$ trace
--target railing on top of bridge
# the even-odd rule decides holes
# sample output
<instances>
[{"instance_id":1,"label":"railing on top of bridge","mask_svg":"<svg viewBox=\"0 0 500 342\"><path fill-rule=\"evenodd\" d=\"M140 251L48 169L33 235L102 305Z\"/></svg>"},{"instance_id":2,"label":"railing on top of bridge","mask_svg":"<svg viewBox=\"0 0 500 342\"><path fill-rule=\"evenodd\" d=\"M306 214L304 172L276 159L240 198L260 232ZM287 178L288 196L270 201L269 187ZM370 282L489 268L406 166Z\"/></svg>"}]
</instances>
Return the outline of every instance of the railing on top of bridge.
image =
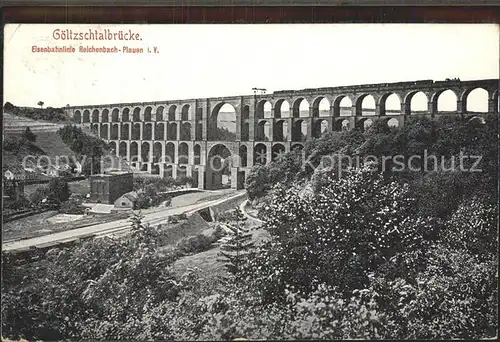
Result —
<instances>
[{"instance_id":1,"label":"railing on top of bridge","mask_svg":"<svg viewBox=\"0 0 500 342\"><path fill-rule=\"evenodd\" d=\"M418 81L401 82L391 83L364 84L362 85L340 86L331 87L313 88L309 88L298 90L282 90L273 92L273 94L298 93L305 92L313 92L334 91L338 90L342 91L356 89L369 89L385 87L399 87L419 85L430 85L435 82L432 80L420 80Z\"/></svg>"}]
</instances>

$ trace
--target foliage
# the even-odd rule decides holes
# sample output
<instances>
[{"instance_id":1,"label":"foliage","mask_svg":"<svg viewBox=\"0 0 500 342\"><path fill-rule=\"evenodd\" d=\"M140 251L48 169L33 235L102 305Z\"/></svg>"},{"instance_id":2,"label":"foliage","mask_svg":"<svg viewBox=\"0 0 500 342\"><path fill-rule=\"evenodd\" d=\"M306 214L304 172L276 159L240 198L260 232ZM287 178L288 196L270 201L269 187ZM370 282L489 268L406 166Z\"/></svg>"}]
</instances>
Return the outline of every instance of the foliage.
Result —
<instances>
[{"instance_id":1,"label":"foliage","mask_svg":"<svg viewBox=\"0 0 500 342\"><path fill-rule=\"evenodd\" d=\"M116 339L137 337L144 333L143 327L147 322L144 317L150 310L166 300L174 300L184 284L177 282L169 267L175 259L171 253L157 253L157 230L141 223L142 217L133 216L131 234L125 239L104 238L91 240L72 247L51 250L42 263L16 265L4 258L2 266L7 277L2 283L2 330L5 336L12 338L23 337L30 340L89 339Z\"/></svg>"},{"instance_id":2,"label":"foliage","mask_svg":"<svg viewBox=\"0 0 500 342\"><path fill-rule=\"evenodd\" d=\"M345 155L353 155L356 148L365 142L365 138L359 130L349 130L351 131L333 132L328 132L322 135L318 138L313 138L306 143L304 150L305 159L307 162L304 175L310 175L313 170L312 166L317 167L322 161L323 157L338 153L341 153Z\"/></svg>"},{"instance_id":3,"label":"foliage","mask_svg":"<svg viewBox=\"0 0 500 342\"><path fill-rule=\"evenodd\" d=\"M164 202L165 202L166 206L170 205L171 201L171 196L166 193L159 193L155 184L150 183L146 185L141 191L138 191L138 197L136 203L136 209L145 209L157 206Z\"/></svg>"},{"instance_id":4,"label":"foliage","mask_svg":"<svg viewBox=\"0 0 500 342\"><path fill-rule=\"evenodd\" d=\"M194 179L190 176L188 176L184 175L179 177L175 180L175 184L180 186L190 184L192 185L194 183Z\"/></svg>"},{"instance_id":5,"label":"foliage","mask_svg":"<svg viewBox=\"0 0 500 342\"><path fill-rule=\"evenodd\" d=\"M217 214L217 221L221 222L225 222L227 223L233 221L238 221L241 216L241 211L236 207L235 209L226 211L225 212L221 212Z\"/></svg>"},{"instance_id":6,"label":"foliage","mask_svg":"<svg viewBox=\"0 0 500 342\"><path fill-rule=\"evenodd\" d=\"M176 303L171 303L168 311L163 307L163 320L169 325L173 340L231 340L242 338L253 340L262 339L336 339L363 338L391 336L391 327L383 313L379 313L377 302L362 292L355 293L351 298L345 299L334 289L321 286L308 296L291 289L286 292L286 305L280 305L276 303L264 305L256 293L244 291L233 283L230 290L222 286L220 282L193 277L191 289L182 293Z\"/></svg>"},{"instance_id":7,"label":"foliage","mask_svg":"<svg viewBox=\"0 0 500 342\"><path fill-rule=\"evenodd\" d=\"M246 187L249 199L251 200L258 197L264 196L272 187L276 183L290 184L302 176L302 155L300 151L292 151L283 154L280 157L266 165L257 165L252 168L246 180Z\"/></svg>"},{"instance_id":8,"label":"foliage","mask_svg":"<svg viewBox=\"0 0 500 342\"><path fill-rule=\"evenodd\" d=\"M30 196L29 200L34 206L38 206L42 205L44 199L45 200L51 203L55 203L59 206L70 198L71 193L67 182L64 178L58 177L50 180L48 184L39 186L36 189Z\"/></svg>"},{"instance_id":9,"label":"foliage","mask_svg":"<svg viewBox=\"0 0 500 342\"><path fill-rule=\"evenodd\" d=\"M69 186L66 180L60 177L58 177L50 180L48 184L48 195L49 199L52 199L61 202L66 202L69 198L71 194L69 187Z\"/></svg>"},{"instance_id":10,"label":"foliage","mask_svg":"<svg viewBox=\"0 0 500 342\"><path fill-rule=\"evenodd\" d=\"M220 224L217 224L215 227L213 232L211 236L212 242L216 242L222 238L222 237L227 236L228 233L224 230Z\"/></svg>"},{"instance_id":11,"label":"foliage","mask_svg":"<svg viewBox=\"0 0 500 342\"><path fill-rule=\"evenodd\" d=\"M328 134L312 141L305 147L306 163L297 154L291 153L265 166L257 166L251 173L249 195L263 205L263 228L268 231L271 240L253 247L240 212L236 211L219 216L220 223L211 235L200 235L179 241L177 248L185 253L202 251L222 236L224 223L236 236L221 249L226 270L238 276L218 278L189 269L182 276L174 276L171 265L181 254L178 250L158 252L159 230L142 224L140 216L133 216L131 235L124 238L91 240L66 249L53 249L40 264L17 265L3 254L2 327L6 337L37 339L231 340L236 339L478 339L496 336L498 325L498 251L496 187L497 139L495 124L471 126L461 120L408 118L407 125L400 129L388 128L379 121L364 133L355 131ZM333 169L314 169L323 156L339 153L350 155L423 155L425 150L443 155L447 164L462 151L483 156L481 173L449 172L385 172L378 162L339 174ZM158 185L143 182L140 187L145 194L154 195ZM177 222L183 217L172 214L168 222Z\"/></svg>"},{"instance_id":12,"label":"foliage","mask_svg":"<svg viewBox=\"0 0 500 342\"><path fill-rule=\"evenodd\" d=\"M173 190L177 182L171 177L159 178L161 177L146 177L134 176L133 187L134 191L142 189L149 185L154 185L158 192L163 192Z\"/></svg>"},{"instance_id":13,"label":"foliage","mask_svg":"<svg viewBox=\"0 0 500 342\"><path fill-rule=\"evenodd\" d=\"M495 273L498 266L497 262L492 259L482 261L477 257L461 250L454 250L441 245L436 245L428 250L426 268L413 277L399 278L391 280L375 277L370 291L377 293L379 297L378 301L383 309L394 323L393 328L394 335L409 339L471 339L482 338L495 335L497 327L498 285Z\"/></svg>"},{"instance_id":14,"label":"foliage","mask_svg":"<svg viewBox=\"0 0 500 342\"><path fill-rule=\"evenodd\" d=\"M29 126L28 126L23 133L22 138L30 142L35 142L36 140L36 136L31 130Z\"/></svg>"},{"instance_id":15,"label":"foliage","mask_svg":"<svg viewBox=\"0 0 500 342\"><path fill-rule=\"evenodd\" d=\"M3 204L3 208L6 209L20 210L24 208L27 208L31 206L31 202L26 198L24 194L22 194L18 200L12 200L8 201L4 198ZM4 191L8 189L6 187L6 189Z\"/></svg>"},{"instance_id":16,"label":"foliage","mask_svg":"<svg viewBox=\"0 0 500 342\"><path fill-rule=\"evenodd\" d=\"M255 165L250 171L247 177L245 186L249 199L253 199L257 197L263 196L270 189L271 183L267 171L266 167L262 165Z\"/></svg>"},{"instance_id":17,"label":"foliage","mask_svg":"<svg viewBox=\"0 0 500 342\"><path fill-rule=\"evenodd\" d=\"M43 199L47 198L49 191L48 186L46 185L41 185L36 188L34 192L30 194L29 199L30 202L35 206L39 205L41 204Z\"/></svg>"},{"instance_id":18,"label":"foliage","mask_svg":"<svg viewBox=\"0 0 500 342\"><path fill-rule=\"evenodd\" d=\"M31 154L40 155L46 154L45 152L35 145L31 141L27 140L22 137L10 135L5 135L3 141L3 147L4 151L12 152L20 156L22 152L26 152Z\"/></svg>"},{"instance_id":19,"label":"foliage","mask_svg":"<svg viewBox=\"0 0 500 342\"><path fill-rule=\"evenodd\" d=\"M179 251L185 254L198 253L209 249L213 241L211 237L202 233L193 236L185 237L177 242L176 247Z\"/></svg>"},{"instance_id":20,"label":"foliage","mask_svg":"<svg viewBox=\"0 0 500 342\"><path fill-rule=\"evenodd\" d=\"M465 196L478 195L485 197L496 198L498 138L498 119L493 115L486 115L486 124L476 124L470 123L458 117L442 117L438 119L418 118L409 118L403 128L386 130L380 125L375 125L377 129L371 130L365 134L366 142L357 149L360 156L371 155L379 157L379 170L400 178L410 184L412 195L416 198L419 209L422 215L429 215L443 218L448 216L454 211ZM408 161L410 157L416 156L420 158L413 158L411 164L415 171L421 168L421 172L411 171L408 166L404 170L393 172L391 159L383 165L381 156L393 157L398 155L403 156ZM483 172L469 172L475 163L476 157L480 158L480 163L476 168ZM460 163L461 155L466 157L463 161L463 169Z\"/></svg>"},{"instance_id":21,"label":"foliage","mask_svg":"<svg viewBox=\"0 0 500 342\"><path fill-rule=\"evenodd\" d=\"M60 212L63 213L68 214L79 215L84 214L85 210L84 211L85 208L81 205L83 201L79 199L72 197L70 197L67 201L61 204Z\"/></svg>"},{"instance_id":22,"label":"foliage","mask_svg":"<svg viewBox=\"0 0 500 342\"><path fill-rule=\"evenodd\" d=\"M18 107L9 102L6 102L4 106L5 112L11 113L15 115L27 117L36 120L44 120L54 122L68 121L63 108L54 108L50 107L44 108L19 107ZM42 107L44 103L40 101L38 105Z\"/></svg>"},{"instance_id":23,"label":"foliage","mask_svg":"<svg viewBox=\"0 0 500 342\"><path fill-rule=\"evenodd\" d=\"M446 227L441 234L441 240L452 249L459 251L463 251L475 256L482 261L496 254L498 249L498 237L497 233L498 215L496 205L478 197L465 198L446 223Z\"/></svg>"},{"instance_id":24,"label":"foliage","mask_svg":"<svg viewBox=\"0 0 500 342\"><path fill-rule=\"evenodd\" d=\"M344 293L363 287L368 283L368 273L379 269L399 253L417 251L424 252L428 243L434 239L439 225L431 219L416 216L413 206L413 200L408 197L408 187L393 181L385 181L381 175L367 168L359 170L354 170L347 176L339 179L330 171L325 172L316 193L298 186L289 188L277 187L272 204L266 212L264 226L274 239L259 250L255 259L247 272L251 274L257 267L261 274L266 274L258 285L262 290L266 299L275 298L282 294L286 284L294 286L299 290L308 292L322 283L331 286L335 286ZM399 272L418 272L418 258L412 266Z\"/></svg>"},{"instance_id":25,"label":"foliage","mask_svg":"<svg viewBox=\"0 0 500 342\"><path fill-rule=\"evenodd\" d=\"M109 149L109 147L103 140L87 134L83 132L81 128L74 125L66 125L59 130L59 134L64 143L68 145L70 149L80 156L85 156L83 168L83 172L86 174L94 173L100 169L100 159Z\"/></svg>"},{"instance_id":26,"label":"foliage","mask_svg":"<svg viewBox=\"0 0 500 342\"><path fill-rule=\"evenodd\" d=\"M6 151L10 151L15 152L19 150L21 144L21 140L11 136L6 136L3 140L3 149Z\"/></svg>"},{"instance_id":27,"label":"foliage","mask_svg":"<svg viewBox=\"0 0 500 342\"><path fill-rule=\"evenodd\" d=\"M221 250L219 255L222 257L221 261L223 262L225 267L230 274L237 277L242 270L244 264L252 252L254 245L252 238L252 234L247 232L245 228L245 224L246 218L240 210L236 208L235 212L235 216L234 220L229 222L227 226L233 233L230 240L221 245Z\"/></svg>"},{"instance_id":28,"label":"foliage","mask_svg":"<svg viewBox=\"0 0 500 342\"><path fill-rule=\"evenodd\" d=\"M177 215L173 215L168 217L167 222L170 224L175 224L179 222Z\"/></svg>"},{"instance_id":29,"label":"foliage","mask_svg":"<svg viewBox=\"0 0 500 342\"><path fill-rule=\"evenodd\" d=\"M39 101L37 104L41 107L43 107L44 103L43 101Z\"/></svg>"},{"instance_id":30,"label":"foliage","mask_svg":"<svg viewBox=\"0 0 500 342\"><path fill-rule=\"evenodd\" d=\"M215 132L215 136L213 140L220 141L235 141L236 139L236 134L228 129L224 127L217 127Z\"/></svg>"},{"instance_id":31,"label":"foliage","mask_svg":"<svg viewBox=\"0 0 500 342\"><path fill-rule=\"evenodd\" d=\"M498 165L498 118L494 115L485 115L485 124L471 123L459 117L441 117L437 119L431 119L424 117L408 117L403 128L389 128L384 120L377 120L364 134L357 129L341 132L329 132L308 141L303 151L304 157L299 151L297 157L293 157L289 154L264 166L258 165L253 168L247 180L247 192L250 199L266 196L275 183L289 184L307 181L315 175L314 170L321 165L334 169L354 167L362 167L364 159L369 156L376 158L378 170L384 173L384 177L397 177L399 182L408 183L420 214L443 218L447 217L454 211L465 196L478 195L492 199L497 198ZM483 172L468 172L474 164L476 155L481 158L478 166ZM401 170L395 162L397 156L406 162ZM459 161L461 155L466 157L463 164L465 171L460 170ZM349 157L353 163L346 166ZM447 170L454 165L454 171ZM346 157L339 160L340 155Z\"/></svg>"}]
</instances>

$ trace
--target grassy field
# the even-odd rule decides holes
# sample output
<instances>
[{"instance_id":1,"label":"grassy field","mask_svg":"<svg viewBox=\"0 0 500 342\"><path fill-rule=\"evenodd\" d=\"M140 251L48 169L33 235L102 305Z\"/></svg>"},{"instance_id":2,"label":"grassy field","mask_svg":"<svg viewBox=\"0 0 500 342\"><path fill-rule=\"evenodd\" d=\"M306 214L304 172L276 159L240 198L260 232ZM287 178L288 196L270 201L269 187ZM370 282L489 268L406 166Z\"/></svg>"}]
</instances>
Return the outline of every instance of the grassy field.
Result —
<instances>
[{"instance_id":1,"label":"grassy field","mask_svg":"<svg viewBox=\"0 0 500 342\"><path fill-rule=\"evenodd\" d=\"M125 218L128 217L129 213L117 213L104 215L97 215L83 216L73 221L51 223L48 219L52 218L53 220L58 215L58 211L50 211L31 216L21 219L9 222L3 224L2 229L2 238L6 240L22 238L26 238L45 235L57 232L79 228L89 225L103 223Z\"/></svg>"},{"instance_id":2,"label":"grassy field","mask_svg":"<svg viewBox=\"0 0 500 342\"><path fill-rule=\"evenodd\" d=\"M45 155L49 156L54 164L56 156L66 156L69 158L74 155L70 148L64 143L57 132L61 125L37 121L5 113L4 116L4 132L6 136L19 137L21 136L25 128L29 126L32 131L36 136L36 140L30 147L24 146L17 151L3 151L3 157L4 165L8 168L10 165L21 166L24 157Z\"/></svg>"},{"instance_id":3,"label":"grassy field","mask_svg":"<svg viewBox=\"0 0 500 342\"><path fill-rule=\"evenodd\" d=\"M220 246L214 246L214 248L203 252L188 256L182 257L174 263L173 268L174 272L180 275L190 269L199 268L202 277L219 277L225 275L226 273L222 263L217 259L221 258L218 255L220 251Z\"/></svg>"},{"instance_id":4,"label":"grassy field","mask_svg":"<svg viewBox=\"0 0 500 342\"><path fill-rule=\"evenodd\" d=\"M222 262L219 261L220 244L215 243L212 248L206 251L199 253L182 257L174 263L173 268L177 274L181 274L189 269L198 268L200 271L202 277L220 277L227 273ZM261 225L253 220L247 220L245 225L247 229L249 229L252 234L252 238L256 245L269 239L267 231L257 228Z\"/></svg>"},{"instance_id":5,"label":"grassy field","mask_svg":"<svg viewBox=\"0 0 500 342\"><path fill-rule=\"evenodd\" d=\"M59 213L56 211L49 211L34 215L14 221L3 223L2 230L2 239L7 240L20 237L39 229L47 223L47 219L54 216Z\"/></svg>"},{"instance_id":6,"label":"grassy field","mask_svg":"<svg viewBox=\"0 0 500 342\"><path fill-rule=\"evenodd\" d=\"M63 141L60 136L57 132L36 132L36 140L35 145L42 149L47 155L55 157L56 156L66 156L69 158L75 154Z\"/></svg>"},{"instance_id":7,"label":"grassy field","mask_svg":"<svg viewBox=\"0 0 500 342\"><path fill-rule=\"evenodd\" d=\"M55 123L47 121L39 120L35 120L26 117L20 116L6 112L4 112L3 115L4 126L4 130L9 131L18 131L25 128L29 126L32 131L37 132L40 130L49 131L57 131L60 127L64 126L64 123Z\"/></svg>"}]
</instances>

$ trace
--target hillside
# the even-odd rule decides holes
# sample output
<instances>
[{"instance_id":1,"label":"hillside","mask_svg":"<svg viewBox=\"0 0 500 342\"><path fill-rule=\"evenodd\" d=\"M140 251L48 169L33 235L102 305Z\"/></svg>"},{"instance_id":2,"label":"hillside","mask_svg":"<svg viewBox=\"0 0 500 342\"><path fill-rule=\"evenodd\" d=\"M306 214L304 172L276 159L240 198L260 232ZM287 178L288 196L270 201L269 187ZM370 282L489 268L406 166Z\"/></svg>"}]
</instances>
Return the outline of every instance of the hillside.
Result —
<instances>
[{"instance_id":1,"label":"hillside","mask_svg":"<svg viewBox=\"0 0 500 342\"><path fill-rule=\"evenodd\" d=\"M4 133L21 133L29 126L31 130L35 133L42 132L56 132L59 128L64 126L64 124L53 123L48 121L38 120L34 120L26 117L18 116L14 114L8 112L4 112L3 117Z\"/></svg>"},{"instance_id":2,"label":"hillside","mask_svg":"<svg viewBox=\"0 0 500 342\"><path fill-rule=\"evenodd\" d=\"M19 116L9 113L4 113L3 117L4 123L4 133L6 137L20 137L27 127L36 135L36 142L33 144L36 149L28 148L29 152L39 152L36 154L44 154L50 156L59 156L63 155L70 156L74 154L71 150L62 140L57 132L57 131L65 125L52 123L40 120L35 120Z\"/></svg>"},{"instance_id":3,"label":"hillside","mask_svg":"<svg viewBox=\"0 0 500 342\"><path fill-rule=\"evenodd\" d=\"M44 108L42 107L20 107L13 104L7 101L4 106L4 112L10 113L17 116L29 118L35 120L40 120L57 123L63 122L68 122L69 120L63 108L55 108L49 106ZM43 101L41 104L43 105Z\"/></svg>"},{"instance_id":4,"label":"hillside","mask_svg":"<svg viewBox=\"0 0 500 342\"><path fill-rule=\"evenodd\" d=\"M20 141L21 136L27 127L36 135L36 142L29 144L21 144L18 148L10 149L4 148L3 153L3 162L4 168L14 167L18 167L22 165L23 158L30 155L36 156L45 155L50 157L54 163L56 156L66 156L71 159L75 154L67 144L63 141L58 133L59 129L65 126L65 124L53 123L42 120L35 120L10 113L4 113L3 119L4 123L4 140L15 141ZM88 129L82 131L87 134L92 135Z\"/></svg>"}]
</instances>

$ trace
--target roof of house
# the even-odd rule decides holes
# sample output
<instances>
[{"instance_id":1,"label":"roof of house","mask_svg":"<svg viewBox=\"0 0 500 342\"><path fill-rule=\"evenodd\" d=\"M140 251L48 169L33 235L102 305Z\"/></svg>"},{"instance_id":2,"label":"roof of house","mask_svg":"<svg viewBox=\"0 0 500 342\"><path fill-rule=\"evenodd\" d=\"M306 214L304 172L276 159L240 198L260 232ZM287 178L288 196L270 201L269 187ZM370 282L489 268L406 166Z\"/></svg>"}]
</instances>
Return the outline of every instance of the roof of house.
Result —
<instances>
[{"instance_id":1,"label":"roof of house","mask_svg":"<svg viewBox=\"0 0 500 342\"><path fill-rule=\"evenodd\" d=\"M136 201L138 197L137 192L134 191L130 192L129 192L121 196L124 197L130 200L131 201L135 202Z\"/></svg>"}]
</instances>

